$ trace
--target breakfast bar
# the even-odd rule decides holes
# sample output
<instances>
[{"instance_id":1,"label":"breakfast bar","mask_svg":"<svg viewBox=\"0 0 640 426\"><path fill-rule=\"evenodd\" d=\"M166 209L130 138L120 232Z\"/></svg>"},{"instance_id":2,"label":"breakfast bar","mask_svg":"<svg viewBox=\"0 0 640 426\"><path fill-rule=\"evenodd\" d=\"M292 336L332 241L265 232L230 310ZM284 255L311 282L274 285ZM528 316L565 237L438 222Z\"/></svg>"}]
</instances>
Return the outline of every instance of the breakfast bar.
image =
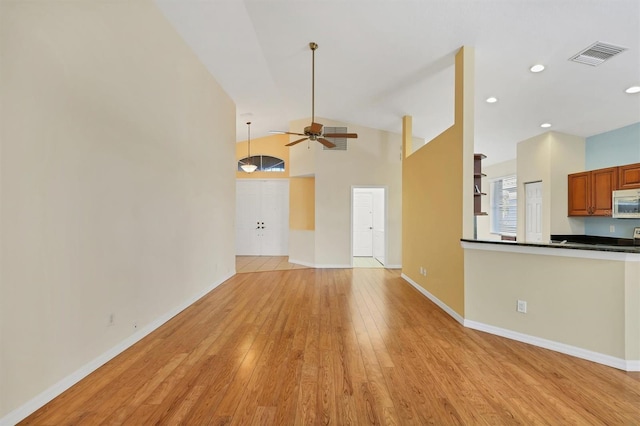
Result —
<instances>
[{"instance_id":1,"label":"breakfast bar","mask_svg":"<svg viewBox=\"0 0 640 426\"><path fill-rule=\"evenodd\" d=\"M465 293L465 325L469 327L565 353L628 371L640 371L640 247L631 245L614 245L556 241L545 244L461 239L464 255Z\"/></svg>"}]
</instances>

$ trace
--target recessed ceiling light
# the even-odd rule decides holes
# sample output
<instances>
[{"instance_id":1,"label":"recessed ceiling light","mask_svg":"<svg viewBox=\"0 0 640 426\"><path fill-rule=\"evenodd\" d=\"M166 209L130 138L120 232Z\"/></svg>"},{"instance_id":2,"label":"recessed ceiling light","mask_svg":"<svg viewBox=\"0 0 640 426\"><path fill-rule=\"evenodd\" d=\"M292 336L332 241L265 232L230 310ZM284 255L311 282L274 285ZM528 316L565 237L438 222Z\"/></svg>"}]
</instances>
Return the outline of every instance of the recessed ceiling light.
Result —
<instances>
[{"instance_id":1,"label":"recessed ceiling light","mask_svg":"<svg viewBox=\"0 0 640 426\"><path fill-rule=\"evenodd\" d=\"M543 123L539 126L543 128L547 128L551 127L551 124L550 123Z\"/></svg>"},{"instance_id":2,"label":"recessed ceiling light","mask_svg":"<svg viewBox=\"0 0 640 426\"><path fill-rule=\"evenodd\" d=\"M634 86L627 88L625 91L626 93L631 94L640 93L640 86Z\"/></svg>"},{"instance_id":3,"label":"recessed ceiling light","mask_svg":"<svg viewBox=\"0 0 640 426\"><path fill-rule=\"evenodd\" d=\"M540 64L533 65L530 69L531 72L536 73L543 71L545 68L545 66Z\"/></svg>"},{"instance_id":4,"label":"recessed ceiling light","mask_svg":"<svg viewBox=\"0 0 640 426\"><path fill-rule=\"evenodd\" d=\"M495 103L499 100L495 97L490 97L486 99L486 102L489 103Z\"/></svg>"}]
</instances>

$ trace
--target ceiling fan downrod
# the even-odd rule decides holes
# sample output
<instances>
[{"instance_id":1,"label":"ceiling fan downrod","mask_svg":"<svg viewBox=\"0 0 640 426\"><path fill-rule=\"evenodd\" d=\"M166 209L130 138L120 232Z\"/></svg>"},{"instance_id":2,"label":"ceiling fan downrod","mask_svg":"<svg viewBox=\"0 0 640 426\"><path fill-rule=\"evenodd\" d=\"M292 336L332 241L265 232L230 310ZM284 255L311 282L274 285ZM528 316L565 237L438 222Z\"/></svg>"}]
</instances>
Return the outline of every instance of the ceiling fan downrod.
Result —
<instances>
[{"instance_id":1,"label":"ceiling fan downrod","mask_svg":"<svg viewBox=\"0 0 640 426\"><path fill-rule=\"evenodd\" d=\"M312 123L315 122L314 108L315 102L315 51L318 47L318 44L314 42L309 42L309 46L312 51Z\"/></svg>"}]
</instances>

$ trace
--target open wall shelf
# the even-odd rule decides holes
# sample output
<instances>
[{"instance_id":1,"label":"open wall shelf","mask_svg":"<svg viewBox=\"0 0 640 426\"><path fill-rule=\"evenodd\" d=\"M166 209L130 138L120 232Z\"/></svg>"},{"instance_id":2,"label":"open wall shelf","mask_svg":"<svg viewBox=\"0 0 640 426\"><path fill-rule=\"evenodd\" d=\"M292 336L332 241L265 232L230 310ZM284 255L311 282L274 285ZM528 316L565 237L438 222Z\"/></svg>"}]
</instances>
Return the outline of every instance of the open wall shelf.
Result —
<instances>
[{"instance_id":1,"label":"open wall shelf","mask_svg":"<svg viewBox=\"0 0 640 426\"><path fill-rule=\"evenodd\" d=\"M482 178L486 176L482 171L482 160L486 158L485 154L475 153L474 156L474 215L478 216L481 215L487 215L487 213L482 211L482 196L486 195L486 193L482 192Z\"/></svg>"}]
</instances>

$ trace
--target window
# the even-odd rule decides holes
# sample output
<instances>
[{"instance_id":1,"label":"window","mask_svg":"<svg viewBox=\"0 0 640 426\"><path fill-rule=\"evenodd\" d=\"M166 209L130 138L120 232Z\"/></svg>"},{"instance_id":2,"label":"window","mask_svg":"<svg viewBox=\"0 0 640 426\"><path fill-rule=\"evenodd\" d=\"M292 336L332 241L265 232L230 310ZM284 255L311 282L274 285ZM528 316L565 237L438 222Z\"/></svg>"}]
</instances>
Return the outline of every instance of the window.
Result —
<instances>
[{"instance_id":1,"label":"window","mask_svg":"<svg viewBox=\"0 0 640 426\"><path fill-rule=\"evenodd\" d=\"M256 171L269 172L285 172L285 164L284 160L275 157L264 155L257 155L255 156L247 157L238 161L237 171L242 171L241 166L249 162L256 165L257 167Z\"/></svg>"},{"instance_id":2,"label":"window","mask_svg":"<svg viewBox=\"0 0 640 426\"><path fill-rule=\"evenodd\" d=\"M515 236L516 232L517 216L517 180L515 175L495 179L491 182L490 193L490 232L502 235L511 235Z\"/></svg>"}]
</instances>

